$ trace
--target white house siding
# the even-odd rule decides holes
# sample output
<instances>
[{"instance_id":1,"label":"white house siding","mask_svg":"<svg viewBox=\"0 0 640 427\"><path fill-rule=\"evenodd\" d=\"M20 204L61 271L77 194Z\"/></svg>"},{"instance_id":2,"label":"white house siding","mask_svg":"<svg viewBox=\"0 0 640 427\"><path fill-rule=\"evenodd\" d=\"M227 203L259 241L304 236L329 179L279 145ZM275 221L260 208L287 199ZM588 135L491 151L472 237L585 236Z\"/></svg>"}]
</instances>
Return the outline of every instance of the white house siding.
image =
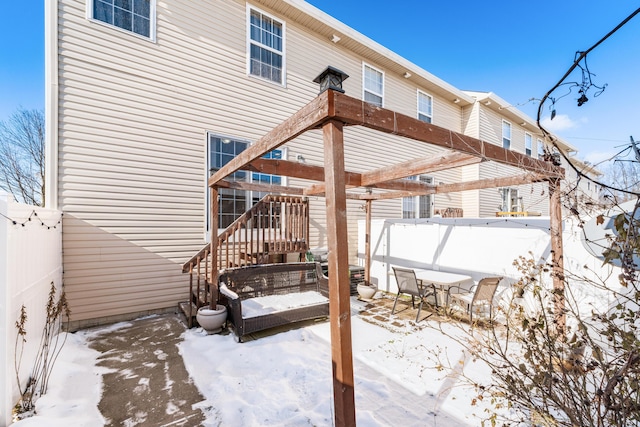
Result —
<instances>
[{"instance_id":1,"label":"white house siding","mask_svg":"<svg viewBox=\"0 0 640 427\"><path fill-rule=\"evenodd\" d=\"M364 58L282 16L273 14L286 23L286 83L285 87L246 76L246 2L236 1L195 2L186 0L158 1L157 7L157 34L155 43L86 18L85 0L59 0L59 61L58 203L64 213L64 280L76 326L104 322L147 311L168 308L187 298L188 276L180 273L180 265L204 245L206 134L212 132L254 141L314 98L318 90L313 78L329 64L350 74L344 86L349 96L361 96L363 60L385 71L385 105L415 116L417 84L370 58ZM359 149L359 155L347 154L347 168L358 171L387 164L390 152L398 162L415 156L416 150L429 154L437 150L416 142L400 149L394 137L360 129L346 129L346 147ZM434 96L434 123L461 131L461 109L426 86L421 89ZM319 131L287 143L289 160L302 153L309 163L322 163ZM324 200L312 198L312 245L324 246ZM357 232L356 221L365 217L361 202L349 201L349 238L353 260L356 256ZM374 217L401 217L401 200L374 203ZM460 197L453 194L449 200L436 196L436 206L458 207ZM434 174L435 181L455 182L456 175ZM267 7L257 6L269 14Z\"/></svg>"}]
</instances>

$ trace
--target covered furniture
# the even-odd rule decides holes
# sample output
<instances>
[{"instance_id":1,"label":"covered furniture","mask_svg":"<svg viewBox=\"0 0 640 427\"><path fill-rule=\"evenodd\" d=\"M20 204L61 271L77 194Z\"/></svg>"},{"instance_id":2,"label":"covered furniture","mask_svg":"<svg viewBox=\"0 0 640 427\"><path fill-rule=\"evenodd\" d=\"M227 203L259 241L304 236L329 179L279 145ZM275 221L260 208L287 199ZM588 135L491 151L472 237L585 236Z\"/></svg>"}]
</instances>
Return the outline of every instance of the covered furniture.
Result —
<instances>
[{"instance_id":1,"label":"covered furniture","mask_svg":"<svg viewBox=\"0 0 640 427\"><path fill-rule=\"evenodd\" d=\"M392 266L398 287L398 292L392 310L392 314L394 314L398 299L401 294L411 295L412 306L415 310L415 298L419 298L418 312L416 318L416 322L418 322L423 303L429 296L433 297L434 306L438 306L435 286L433 284L425 285L419 282L413 269L409 269Z\"/></svg>"},{"instance_id":2,"label":"covered furniture","mask_svg":"<svg viewBox=\"0 0 640 427\"><path fill-rule=\"evenodd\" d=\"M220 284L221 303L228 306L228 321L232 326L237 339L241 342L244 336L251 333L296 322L329 316L328 282L322 271L319 263L306 263L284 263L246 266L226 269L221 272L219 280Z\"/></svg>"},{"instance_id":3,"label":"covered furniture","mask_svg":"<svg viewBox=\"0 0 640 427\"><path fill-rule=\"evenodd\" d=\"M489 315L491 320L493 306L493 299L499 283L503 277L487 277L480 280L477 285L470 290L465 290L460 292L461 288L457 287L450 287L448 297L448 305L457 305L464 309L469 316L470 322L473 322L473 310L475 306L489 307Z\"/></svg>"}]
</instances>

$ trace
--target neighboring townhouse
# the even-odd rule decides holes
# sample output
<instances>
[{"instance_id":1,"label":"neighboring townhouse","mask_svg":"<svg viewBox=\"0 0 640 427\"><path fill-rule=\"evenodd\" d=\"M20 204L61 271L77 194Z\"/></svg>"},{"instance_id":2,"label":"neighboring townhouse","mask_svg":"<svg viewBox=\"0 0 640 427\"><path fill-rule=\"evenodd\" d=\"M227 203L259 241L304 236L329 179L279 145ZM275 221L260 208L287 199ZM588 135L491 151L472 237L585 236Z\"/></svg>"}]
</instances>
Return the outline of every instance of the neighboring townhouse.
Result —
<instances>
[{"instance_id":1,"label":"neighboring townhouse","mask_svg":"<svg viewBox=\"0 0 640 427\"><path fill-rule=\"evenodd\" d=\"M157 0L53 0L46 3L47 41L47 201L64 212L64 281L75 327L108 322L175 306L188 296L188 278L181 273L181 264L203 247L209 236L207 177L230 159L317 96L319 86L312 80L329 65L349 74L343 86L347 94L442 127L538 157L543 143L534 121L493 94L461 91L301 0L209 1ZM542 183L516 188L482 190L381 201L374 207L373 218L425 218L452 208L467 217L494 216L501 211L548 213L548 197L542 197ZM345 128L347 170L364 171L414 158L416 151L427 157L443 150L418 143L399 143L399 136L383 135L361 128ZM307 133L268 155L274 157L312 165L322 165L323 157L320 131ZM264 194L237 190L221 190L219 224L226 227ZM490 177L506 166L480 164L413 178L420 181L444 183ZM326 247L324 198L310 197L310 246ZM348 228L352 262L356 261L357 221L365 217L361 201L348 201ZM241 171L234 179L283 185L296 185L296 179Z\"/></svg>"}]
</instances>

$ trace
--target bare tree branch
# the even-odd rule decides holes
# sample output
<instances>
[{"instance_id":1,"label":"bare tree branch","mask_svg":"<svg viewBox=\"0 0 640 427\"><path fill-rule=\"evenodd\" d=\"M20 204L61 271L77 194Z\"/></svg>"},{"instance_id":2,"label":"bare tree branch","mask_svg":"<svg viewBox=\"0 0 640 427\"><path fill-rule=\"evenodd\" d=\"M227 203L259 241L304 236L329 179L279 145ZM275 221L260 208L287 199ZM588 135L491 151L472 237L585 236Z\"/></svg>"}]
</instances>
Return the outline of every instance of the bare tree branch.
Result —
<instances>
[{"instance_id":1,"label":"bare tree branch","mask_svg":"<svg viewBox=\"0 0 640 427\"><path fill-rule=\"evenodd\" d=\"M20 108L10 116L7 121L0 122L0 188L11 194L16 199L25 203L44 206L45 172L44 146L45 142L45 126L44 113L39 110L27 110Z\"/></svg>"}]
</instances>

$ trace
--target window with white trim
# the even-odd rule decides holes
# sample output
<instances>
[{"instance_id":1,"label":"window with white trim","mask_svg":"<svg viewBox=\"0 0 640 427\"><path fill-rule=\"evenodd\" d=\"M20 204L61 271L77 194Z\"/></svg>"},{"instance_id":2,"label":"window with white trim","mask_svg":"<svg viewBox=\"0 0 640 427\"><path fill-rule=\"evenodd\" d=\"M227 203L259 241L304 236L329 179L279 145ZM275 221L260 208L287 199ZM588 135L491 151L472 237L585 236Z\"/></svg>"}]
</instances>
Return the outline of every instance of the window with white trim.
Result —
<instances>
[{"instance_id":1,"label":"window with white trim","mask_svg":"<svg viewBox=\"0 0 640 427\"><path fill-rule=\"evenodd\" d=\"M89 0L91 18L150 39L154 39L155 27L155 0Z\"/></svg>"},{"instance_id":2,"label":"window with white trim","mask_svg":"<svg viewBox=\"0 0 640 427\"><path fill-rule=\"evenodd\" d=\"M381 71L373 67L363 63L363 100L383 108L384 84L384 73Z\"/></svg>"},{"instance_id":3,"label":"window with white trim","mask_svg":"<svg viewBox=\"0 0 640 427\"><path fill-rule=\"evenodd\" d=\"M428 195L405 197L402 200L402 210L403 218L407 219L418 218L430 218L431 216L432 198L430 194ZM432 184L433 180L430 176L423 175L409 177L408 179L427 184Z\"/></svg>"},{"instance_id":4,"label":"window with white trim","mask_svg":"<svg viewBox=\"0 0 640 427\"><path fill-rule=\"evenodd\" d=\"M255 76L280 84L284 84L285 72L285 24L266 14L254 8L248 7L248 74Z\"/></svg>"},{"instance_id":5,"label":"window with white trim","mask_svg":"<svg viewBox=\"0 0 640 427\"><path fill-rule=\"evenodd\" d=\"M429 95L419 90L418 89L417 96L417 105L418 119L427 123L432 123L433 111L433 98Z\"/></svg>"},{"instance_id":6,"label":"window with white trim","mask_svg":"<svg viewBox=\"0 0 640 427\"><path fill-rule=\"evenodd\" d=\"M521 199L518 193L518 189L514 188L500 188L502 203L500 209L503 212L522 212L522 207Z\"/></svg>"},{"instance_id":7,"label":"window with white trim","mask_svg":"<svg viewBox=\"0 0 640 427\"><path fill-rule=\"evenodd\" d=\"M252 182L256 183L260 183L270 185L282 185L282 176L278 175L274 175L257 172L252 172ZM265 154L262 158L269 159L279 160L283 158L283 153L281 149L277 149ZM268 194L265 192L261 192L253 191L252 200L254 204Z\"/></svg>"},{"instance_id":8,"label":"window with white trim","mask_svg":"<svg viewBox=\"0 0 640 427\"><path fill-rule=\"evenodd\" d=\"M529 156L533 155L532 154L532 135L528 133L525 132L525 154Z\"/></svg>"},{"instance_id":9,"label":"window with white trim","mask_svg":"<svg viewBox=\"0 0 640 427\"><path fill-rule=\"evenodd\" d=\"M541 161L544 157L544 145L541 139L537 139L537 145L538 159L541 159Z\"/></svg>"},{"instance_id":10,"label":"window with white trim","mask_svg":"<svg viewBox=\"0 0 640 427\"><path fill-rule=\"evenodd\" d=\"M503 148L508 149L510 149L511 143L511 124L508 122L503 120L502 123L502 144Z\"/></svg>"},{"instance_id":11,"label":"window with white trim","mask_svg":"<svg viewBox=\"0 0 640 427\"><path fill-rule=\"evenodd\" d=\"M219 193L218 228L223 229L227 227L241 215L245 212L266 193L220 188ZM248 141L214 134L209 134L208 140L207 179L214 173L228 163L250 145ZM280 185L282 181L282 176L259 173L249 173L245 171L238 171L225 179L232 181L257 182L268 184ZM283 152L278 149L266 154L263 158L281 159ZM207 191L207 230L209 230L209 191Z\"/></svg>"}]
</instances>

